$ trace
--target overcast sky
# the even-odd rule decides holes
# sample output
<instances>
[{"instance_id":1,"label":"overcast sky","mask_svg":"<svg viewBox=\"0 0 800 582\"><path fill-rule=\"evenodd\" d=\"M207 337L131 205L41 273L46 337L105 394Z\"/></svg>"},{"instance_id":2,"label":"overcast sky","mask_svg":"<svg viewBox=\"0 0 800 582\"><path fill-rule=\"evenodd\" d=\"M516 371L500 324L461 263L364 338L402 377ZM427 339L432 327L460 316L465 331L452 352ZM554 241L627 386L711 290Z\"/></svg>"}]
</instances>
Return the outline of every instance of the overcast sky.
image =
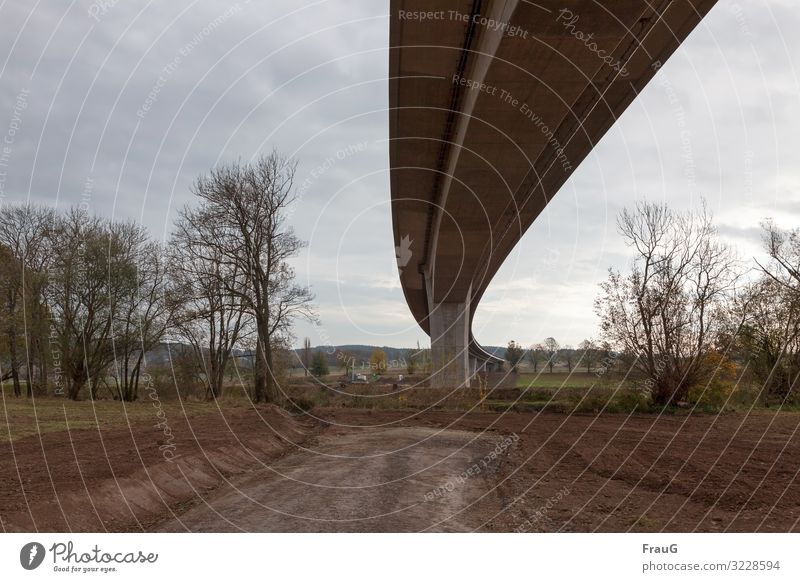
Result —
<instances>
[{"instance_id":1,"label":"overcast sky","mask_svg":"<svg viewBox=\"0 0 800 582\"><path fill-rule=\"evenodd\" d=\"M190 202L192 179L222 160L248 160L274 147L298 159L299 198L291 221L309 246L295 262L298 277L314 288L322 326L297 325L297 337L310 336L313 344L361 343L409 346L428 341L408 312L396 274L389 202L387 87L388 2L374 0L217 2L105 0L0 0L0 100L0 204L31 200L63 209L80 203L105 216L142 221L158 239L167 237L177 209ZM760 252L759 220L772 216L782 227L800 226L800 4L795 0L721 0L579 168L520 243L489 288L475 317L475 335L483 345L501 345L512 339L529 344L550 335L572 345L598 332L592 303L608 266L625 267L628 255L615 230L615 214L638 199L664 200L683 210L707 198L721 232L747 262Z\"/></svg>"}]
</instances>

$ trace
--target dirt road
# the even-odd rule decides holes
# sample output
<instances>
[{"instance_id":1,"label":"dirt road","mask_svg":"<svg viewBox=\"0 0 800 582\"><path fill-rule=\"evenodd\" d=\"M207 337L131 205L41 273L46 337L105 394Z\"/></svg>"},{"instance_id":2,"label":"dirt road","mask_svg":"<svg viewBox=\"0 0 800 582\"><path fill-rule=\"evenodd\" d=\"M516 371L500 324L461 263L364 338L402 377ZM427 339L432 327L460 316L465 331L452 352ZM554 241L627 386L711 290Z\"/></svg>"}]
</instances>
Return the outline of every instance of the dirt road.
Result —
<instances>
[{"instance_id":1,"label":"dirt road","mask_svg":"<svg viewBox=\"0 0 800 582\"><path fill-rule=\"evenodd\" d=\"M376 531L399 532L422 531L469 531L479 526L481 522L468 516L471 512L460 513L491 489L497 464L514 444L510 439L475 432L417 427L397 427L385 429L365 429L354 432L334 430L327 432L305 450L287 456L273 464L232 482L187 512L155 529L165 531L355 532Z\"/></svg>"}]
</instances>

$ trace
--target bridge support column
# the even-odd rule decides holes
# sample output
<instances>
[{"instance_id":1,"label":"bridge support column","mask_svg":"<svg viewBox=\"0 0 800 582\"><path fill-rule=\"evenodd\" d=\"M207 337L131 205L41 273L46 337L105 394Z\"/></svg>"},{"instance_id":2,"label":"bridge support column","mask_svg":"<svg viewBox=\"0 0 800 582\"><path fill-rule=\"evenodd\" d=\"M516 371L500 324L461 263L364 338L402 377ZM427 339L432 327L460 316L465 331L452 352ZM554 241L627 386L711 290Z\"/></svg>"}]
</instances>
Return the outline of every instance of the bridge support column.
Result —
<instances>
[{"instance_id":1,"label":"bridge support column","mask_svg":"<svg viewBox=\"0 0 800 582\"><path fill-rule=\"evenodd\" d=\"M434 305L430 315L432 373L431 374L431 386L435 388L448 388L469 387L472 374L470 367L470 357L468 352L470 331L469 324L469 305L465 302L447 302Z\"/></svg>"}]
</instances>

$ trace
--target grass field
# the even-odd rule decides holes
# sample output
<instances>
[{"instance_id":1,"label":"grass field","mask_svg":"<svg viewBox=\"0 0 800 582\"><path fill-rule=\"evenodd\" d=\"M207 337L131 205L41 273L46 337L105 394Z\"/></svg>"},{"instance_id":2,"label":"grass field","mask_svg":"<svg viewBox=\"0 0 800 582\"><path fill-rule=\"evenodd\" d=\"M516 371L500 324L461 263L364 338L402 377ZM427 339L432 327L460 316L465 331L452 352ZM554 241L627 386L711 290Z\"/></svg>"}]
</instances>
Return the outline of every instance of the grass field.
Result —
<instances>
[{"instance_id":1,"label":"grass field","mask_svg":"<svg viewBox=\"0 0 800 582\"><path fill-rule=\"evenodd\" d=\"M32 435L71 430L123 427L136 422L152 422L155 426L160 420L160 414L169 419L177 419L185 415L191 417L218 412L218 407L212 403L178 402L155 403L147 398L131 403L110 400L82 401L76 402L61 398L41 398L32 400L25 398L15 398L6 392L0 404L0 442L14 441Z\"/></svg>"},{"instance_id":2,"label":"grass field","mask_svg":"<svg viewBox=\"0 0 800 582\"><path fill-rule=\"evenodd\" d=\"M485 404L486 408L498 412L509 410L524 412L543 410L562 413L585 412L607 412L611 413L636 411L647 412L649 408L646 397L629 386L608 383L596 374L576 371L570 373L565 370L552 373L545 371L537 374L523 371L518 376L516 386L519 391L519 397L512 401L505 397L501 399L489 399Z\"/></svg>"},{"instance_id":3,"label":"grass field","mask_svg":"<svg viewBox=\"0 0 800 582\"><path fill-rule=\"evenodd\" d=\"M328 386L313 381L291 382L284 387L289 401L283 404L293 414L316 407L338 407L381 410L401 409L478 410L501 412L507 411L528 412L544 410L566 414L576 412L605 413L658 412L649 404L647 396L632 385L618 383L604 377L582 371L562 371L533 373L523 369L516 379L516 390L509 389L483 397L477 387L464 390L434 390L425 386L395 388L390 384L356 384L339 387L340 378L333 375L327 377ZM218 404L191 398L180 401L169 399L153 402L144 392L138 402L126 403L107 399L75 402L62 398L14 398L10 385L5 385L0 396L0 444L39 434L79 429L115 428L143 422L157 424L161 414L172 420L217 414L222 410L252 405L241 387L230 386ZM696 412L745 411L752 409L758 393L740 387L724 405L712 406L703 403L691 409ZM799 408L785 403L780 410L789 411ZM419 379L409 377L411 386Z\"/></svg>"},{"instance_id":4,"label":"grass field","mask_svg":"<svg viewBox=\"0 0 800 582\"><path fill-rule=\"evenodd\" d=\"M589 388L598 381L598 375L574 371L572 373L560 372L549 373L547 372L541 372L537 374L531 373L520 373L517 380L517 387L522 388L547 388L551 389L570 388Z\"/></svg>"}]
</instances>

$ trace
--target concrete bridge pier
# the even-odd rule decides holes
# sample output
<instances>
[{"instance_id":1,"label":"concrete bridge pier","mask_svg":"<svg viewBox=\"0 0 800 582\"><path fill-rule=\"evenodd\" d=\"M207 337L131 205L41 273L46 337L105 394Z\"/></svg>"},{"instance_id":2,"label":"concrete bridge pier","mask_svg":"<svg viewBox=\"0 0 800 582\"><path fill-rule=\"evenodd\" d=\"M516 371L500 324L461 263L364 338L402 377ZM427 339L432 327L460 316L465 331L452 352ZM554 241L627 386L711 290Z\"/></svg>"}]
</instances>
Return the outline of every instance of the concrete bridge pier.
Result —
<instances>
[{"instance_id":1,"label":"concrete bridge pier","mask_svg":"<svg viewBox=\"0 0 800 582\"><path fill-rule=\"evenodd\" d=\"M431 361L432 366L430 383L432 388L452 388L469 387L473 372L470 363L469 345L470 335L470 318L468 302L442 302L434 305L430 313Z\"/></svg>"}]
</instances>

